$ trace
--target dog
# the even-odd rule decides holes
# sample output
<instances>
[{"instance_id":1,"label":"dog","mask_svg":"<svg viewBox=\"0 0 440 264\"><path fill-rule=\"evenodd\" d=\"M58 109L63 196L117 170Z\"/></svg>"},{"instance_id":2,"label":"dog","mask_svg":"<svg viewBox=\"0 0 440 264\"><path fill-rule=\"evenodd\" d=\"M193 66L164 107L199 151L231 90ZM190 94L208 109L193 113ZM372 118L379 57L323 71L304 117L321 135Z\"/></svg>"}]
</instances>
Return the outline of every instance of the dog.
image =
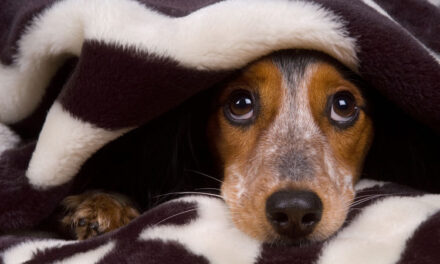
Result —
<instances>
[{"instance_id":1,"label":"dog","mask_svg":"<svg viewBox=\"0 0 440 264\"><path fill-rule=\"evenodd\" d=\"M232 219L236 226L245 233L261 241L272 242L300 243L310 241L321 241L333 235L344 223L350 206L354 199L354 185L360 177L365 159L373 139L373 122L369 112L369 106L362 79L333 58L317 51L299 50L287 50L273 53L250 64L223 83L215 94L205 128L208 147L221 178L220 194L230 210ZM72 229L77 239L86 239L118 228L137 216L140 212L122 195L94 191L67 197L62 204L66 212L60 223L66 228Z\"/></svg>"},{"instance_id":2,"label":"dog","mask_svg":"<svg viewBox=\"0 0 440 264\"><path fill-rule=\"evenodd\" d=\"M74 237L79 240L83 240L89 238L111 231L127 224L132 220L139 216L139 211L129 198L123 195L115 193L110 193L96 190L86 192L80 195L74 195L66 197L62 202L63 208L67 209L61 221L61 227L68 232L72 232Z\"/></svg>"}]
</instances>

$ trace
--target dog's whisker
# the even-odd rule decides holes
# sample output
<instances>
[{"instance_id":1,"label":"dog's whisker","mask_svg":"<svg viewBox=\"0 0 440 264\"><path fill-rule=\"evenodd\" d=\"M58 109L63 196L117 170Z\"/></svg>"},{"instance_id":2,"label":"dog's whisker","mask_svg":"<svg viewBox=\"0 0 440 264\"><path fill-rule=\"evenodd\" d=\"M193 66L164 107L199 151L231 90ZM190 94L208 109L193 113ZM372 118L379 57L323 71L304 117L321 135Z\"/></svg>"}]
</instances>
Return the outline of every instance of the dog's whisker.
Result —
<instances>
[{"instance_id":1,"label":"dog's whisker","mask_svg":"<svg viewBox=\"0 0 440 264\"><path fill-rule=\"evenodd\" d=\"M220 193L221 189L219 188L197 188L194 190L212 190L219 191Z\"/></svg>"},{"instance_id":2,"label":"dog's whisker","mask_svg":"<svg viewBox=\"0 0 440 264\"><path fill-rule=\"evenodd\" d=\"M153 198L165 197L163 196L178 195L194 194L197 195L205 195L214 197L218 198L223 199L223 197L219 195L210 193L202 192L195 192L188 191L184 192L173 192L165 194L158 195Z\"/></svg>"},{"instance_id":3,"label":"dog's whisker","mask_svg":"<svg viewBox=\"0 0 440 264\"><path fill-rule=\"evenodd\" d=\"M199 210L197 209L199 208L193 208L179 213L177 213L171 216L167 217L166 218L161 220L153 225L154 226L156 226L164 222L180 215L195 211Z\"/></svg>"},{"instance_id":4,"label":"dog's whisker","mask_svg":"<svg viewBox=\"0 0 440 264\"><path fill-rule=\"evenodd\" d=\"M350 212L355 211L361 211L364 209L360 208L350 208Z\"/></svg>"},{"instance_id":5,"label":"dog's whisker","mask_svg":"<svg viewBox=\"0 0 440 264\"><path fill-rule=\"evenodd\" d=\"M351 211L357 209L355 210L359 210L359 208L353 208L355 207L372 200L381 198L386 197L392 197L401 195L405 195L405 193L391 193L387 194L365 194L357 196L356 195L356 200L352 201L353 202L348 202L344 205L342 209Z\"/></svg>"},{"instance_id":6,"label":"dog's whisker","mask_svg":"<svg viewBox=\"0 0 440 264\"><path fill-rule=\"evenodd\" d=\"M382 193L376 194L364 195L366 196L379 195L394 196L404 195L408 195L408 193L400 192L396 193ZM355 196L358 197L364 197L362 196Z\"/></svg>"},{"instance_id":7,"label":"dog's whisker","mask_svg":"<svg viewBox=\"0 0 440 264\"><path fill-rule=\"evenodd\" d=\"M357 195L355 198L355 199L366 198L364 197L369 197L377 195L395 195L393 194L365 194L361 195Z\"/></svg>"},{"instance_id":8,"label":"dog's whisker","mask_svg":"<svg viewBox=\"0 0 440 264\"><path fill-rule=\"evenodd\" d=\"M215 177L199 171L187 169L184 171L192 172L199 175L204 176L208 178L216 181L222 184L224 182L220 180Z\"/></svg>"},{"instance_id":9,"label":"dog's whisker","mask_svg":"<svg viewBox=\"0 0 440 264\"><path fill-rule=\"evenodd\" d=\"M376 194L378 195L373 195L365 197L364 197L361 199L355 201L349 205L350 208L354 207L372 200L377 199L384 197L396 196L395 195L397 194Z\"/></svg>"},{"instance_id":10,"label":"dog's whisker","mask_svg":"<svg viewBox=\"0 0 440 264\"><path fill-rule=\"evenodd\" d=\"M376 195L371 195L361 196L355 197L358 198L360 197L361 198L356 200L353 202L358 202L363 200L366 199L371 199L383 197L396 196L401 195L403 194L374 194Z\"/></svg>"},{"instance_id":11,"label":"dog's whisker","mask_svg":"<svg viewBox=\"0 0 440 264\"><path fill-rule=\"evenodd\" d=\"M356 199L358 200L374 197L378 197L386 195L390 195L388 194L372 194L370 195L356 196Z\"/></svg>"},{"instance_id":12,"label":"dog's whisker","mask_svg":"<svg viewBox=\"0 0 440 264\"><path fill-rule=\"evenodd\" d=\"M350 204L352 206L357 204L362 203L366 201L372 200L378 198L382 197L380 196L375 196L371 197L367 197L354 201Z\"/></svg>"}]
</instances>

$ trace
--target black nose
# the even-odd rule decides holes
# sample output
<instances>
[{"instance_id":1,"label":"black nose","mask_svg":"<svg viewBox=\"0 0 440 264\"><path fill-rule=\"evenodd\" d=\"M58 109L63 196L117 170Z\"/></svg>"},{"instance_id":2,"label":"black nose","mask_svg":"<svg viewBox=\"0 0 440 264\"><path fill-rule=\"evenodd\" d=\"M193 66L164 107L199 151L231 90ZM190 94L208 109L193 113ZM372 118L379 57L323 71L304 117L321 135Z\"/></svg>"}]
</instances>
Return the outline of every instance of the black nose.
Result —
<instances>
[{"instance_id":1,"label":"black nose","mask_svg":"<svg viewBox=\"0 0 440 264\"><path fill-rule=\"evenodd\" d=\"M283 237L287 237L291 239L298 239L303 238L312 232L321 219L322 213L322 203L319 197L314 192L301 190L283 190L274 193L266 200L266 214L267 218L277 233Z\"/></svg>"}]
</instances>

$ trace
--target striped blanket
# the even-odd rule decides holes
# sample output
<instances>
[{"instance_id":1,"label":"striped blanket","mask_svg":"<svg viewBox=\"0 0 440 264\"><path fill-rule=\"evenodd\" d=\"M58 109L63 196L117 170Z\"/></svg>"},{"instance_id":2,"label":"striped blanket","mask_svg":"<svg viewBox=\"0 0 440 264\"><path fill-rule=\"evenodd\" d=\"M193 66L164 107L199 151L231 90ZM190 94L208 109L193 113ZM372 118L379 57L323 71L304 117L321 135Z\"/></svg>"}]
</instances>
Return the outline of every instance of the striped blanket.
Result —
<instances>
[{"instance_id":1,"label":"striped blanket","mask_svg":"<svg viewBox=\"0 0 440 264\"><path fill-rule=\"evenodd\" d=\"M206 264L204 263L235 264L295 263L308 264L396 263L403 264L437 263L440 258L440 195L427 194L394 184L368 180L364 180L357 184L357 197L344 228L327 241L300 247L282 247L261 243L243 234L232 225L227 207L220 199L204 196L189 196L184 198L173 200L145 213L127 226L116 231L95 238L80 242L25 236L5 236L0 239L0 248L3 264L20 263L159 263Z\"/></svg>"},{"instance_id":2,"label":"striped blanket","mask_svg":"<svg viewBox=\"0 0 440 264\"><path fill-rule=\"evenodd\" d=\"M0 7L0 263L195 263L439 263L440 256L440 194L440 185L439 168L440 95L440 1L433 0L223 0L2 0ZM357 199L342 230L327 241L301 247L282 247L258 243L235 229L221 200L202 196L185 197L171 201L147 211L139 218L120 230L83 242L51 239L36 235L9 235L13 232L35 228L52 214L62 199L71 193L84 166L94 167L93 157L111 143L168 112L202 91L213 86L256 59L281 49L311 49L326 53L361 75L371 88L413 123L404 129L396 128L391 136L378 144L386 145L390 139L407 140L401 135L412 136L414 127L423 130L416 145L435 155L421 159L435 165L417 167L414 178L399 177L400 173L387 170L388 158L380 160L383 169L369 171L368 177L395 182L388 183L365 180L357 185ZM388 118L383 124L394 124L394 118ZM405 167L407 160L397 161ZM111 169L112 161L104 161Z\"/></svg>"}]
</instances>

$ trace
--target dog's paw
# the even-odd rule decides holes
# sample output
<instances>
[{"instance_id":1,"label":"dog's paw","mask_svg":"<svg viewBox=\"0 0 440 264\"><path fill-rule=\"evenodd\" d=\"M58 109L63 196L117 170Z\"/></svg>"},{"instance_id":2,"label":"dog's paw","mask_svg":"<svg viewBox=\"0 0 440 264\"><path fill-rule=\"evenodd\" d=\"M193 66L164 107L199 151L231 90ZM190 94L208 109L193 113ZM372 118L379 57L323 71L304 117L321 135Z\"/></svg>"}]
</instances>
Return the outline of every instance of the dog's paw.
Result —
<instances>
[{"instance_id":1,"label":"dog's paw","mask_svg":"<svg viewBox=\"0 0 440 264\"><path fill-rule=\"evenodd\" d=\"M95 191L67 197L63 200L62 205L65 209L66 214L62 217L61 222L62 228L69 230L77 239L82 240L86 239L111 231L127 224L133 219L139 216L139 211L133 206L128 198L118 194L112 194Z\"/></svg>"}]
</instances>

